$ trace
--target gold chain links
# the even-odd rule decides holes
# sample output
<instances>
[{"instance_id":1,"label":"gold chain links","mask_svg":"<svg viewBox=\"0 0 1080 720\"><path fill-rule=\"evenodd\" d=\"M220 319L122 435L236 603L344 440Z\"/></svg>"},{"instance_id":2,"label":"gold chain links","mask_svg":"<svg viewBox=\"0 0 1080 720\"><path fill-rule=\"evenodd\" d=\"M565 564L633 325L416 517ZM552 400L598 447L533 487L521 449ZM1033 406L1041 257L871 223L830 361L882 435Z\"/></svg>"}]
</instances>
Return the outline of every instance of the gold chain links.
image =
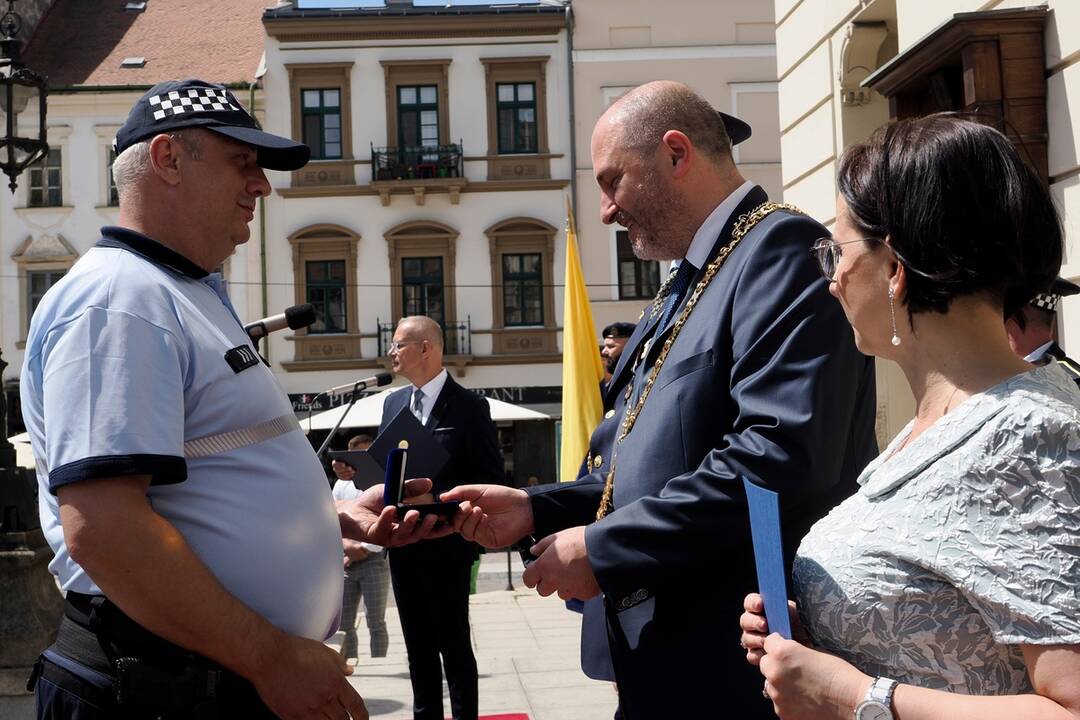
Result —
<instances>
[{"instance_id":1,"label":"gold chain links","mask_svg":"<svg viewBox=\"0 0 1080 720\"><path fill-rule=\"evenodd\" d=\"M716 257L706 268L705 274L695 287L688 301L677 319L652 368L637 401L632 407L628 401L619 436L613 449L611 462L596 519L601 520L612 508L613 489L619 446L632 430L642 410L670 350L701 296L735 248L749 231L768 215L780 209L802 215L806 214L793 205L766 202L739 217L732 231L731 239L719 252ZM655 332L661 332L663 328L656 328Z\"/></svg>"}]
</instances>

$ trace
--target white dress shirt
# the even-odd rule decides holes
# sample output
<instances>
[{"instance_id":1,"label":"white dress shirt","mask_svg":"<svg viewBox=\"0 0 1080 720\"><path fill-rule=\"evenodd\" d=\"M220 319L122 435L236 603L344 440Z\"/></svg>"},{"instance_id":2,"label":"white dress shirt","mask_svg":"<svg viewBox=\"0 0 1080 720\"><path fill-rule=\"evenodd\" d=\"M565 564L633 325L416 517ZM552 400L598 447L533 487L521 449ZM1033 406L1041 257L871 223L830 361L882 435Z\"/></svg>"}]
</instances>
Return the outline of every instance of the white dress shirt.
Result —
<instances>
[{"instance_id":1,"label":"white dress shirt","mask_svg":"<svg viewBox=\"0 0 1080 720\"><path fill-rule=\"evenodd\" d=\"M445 384L448 376L447 372L444 368L431 380L419 388L423 394L421 402L423 408L422 415L420 420L422 424L426 425L430 417L431 412L437 399ZM415 384L410 391L409 406L412 409L413 397L416 388Z\"/></svg>"}]
</instances>

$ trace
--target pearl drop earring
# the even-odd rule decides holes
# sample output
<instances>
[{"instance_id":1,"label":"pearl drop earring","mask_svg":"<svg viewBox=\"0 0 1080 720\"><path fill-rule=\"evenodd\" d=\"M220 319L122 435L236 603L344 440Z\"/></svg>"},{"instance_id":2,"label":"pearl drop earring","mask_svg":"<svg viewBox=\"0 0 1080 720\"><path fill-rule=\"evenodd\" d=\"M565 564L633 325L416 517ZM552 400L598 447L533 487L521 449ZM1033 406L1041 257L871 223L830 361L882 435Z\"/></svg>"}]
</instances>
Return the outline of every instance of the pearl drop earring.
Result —
<instances>
[{"instance_id":1,"label":"pearl drop earring","mask_svg":"<svg viewBox=\"0 0 1080 720\"><path fill-rule=\"evenodd\" d=\"M888 295L889 299L892 330L891 344L898 347L901 343L901 338L898 336L895 315L895 309L894 302L895 294L893 288L890 286L888 290Z\"/></svg>"}]
</instances>

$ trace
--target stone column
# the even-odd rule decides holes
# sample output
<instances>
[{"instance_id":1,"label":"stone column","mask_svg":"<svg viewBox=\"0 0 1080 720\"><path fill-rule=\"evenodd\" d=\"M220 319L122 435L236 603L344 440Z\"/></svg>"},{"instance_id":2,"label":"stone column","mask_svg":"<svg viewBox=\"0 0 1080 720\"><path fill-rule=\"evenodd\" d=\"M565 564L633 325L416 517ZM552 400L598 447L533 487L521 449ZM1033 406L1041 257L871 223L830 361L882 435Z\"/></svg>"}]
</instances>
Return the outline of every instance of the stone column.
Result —
<instances>
[{"instance_id":1,"label":"stone column","mask_svg":"<svg viewBox=\"0 0 1080 720\"><path fill-rule=\"evenodd\" d=\"M6 399L0 392L0 719L32 717L33 702L25 687L33 662L43 649L53 642L63 610L62 597L48 567L52 554L40 529L36 511L36 473L16 466L14 448L8 440ZM0 379L7 364L0 356Z\"/></svg>"}]
</instances>

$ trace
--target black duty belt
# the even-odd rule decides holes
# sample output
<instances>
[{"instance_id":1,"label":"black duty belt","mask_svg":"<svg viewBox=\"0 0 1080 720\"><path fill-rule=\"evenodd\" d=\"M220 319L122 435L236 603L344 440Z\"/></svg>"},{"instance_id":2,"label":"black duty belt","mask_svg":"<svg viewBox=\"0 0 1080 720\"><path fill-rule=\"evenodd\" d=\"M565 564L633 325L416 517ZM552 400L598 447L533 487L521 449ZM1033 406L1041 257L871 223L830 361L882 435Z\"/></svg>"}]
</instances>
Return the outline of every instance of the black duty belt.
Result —
<instances>
[{"instance_id":1,"label":"black duty belt","mask_svg":"<svg viewBox=\"0 0 1080 720\"><path fill-rule=\"evenodd\" d=\"M92 670L108 676L112 682L111 692L122 706L152 710L167 718L215 718L241 712L244 717L273 717L248 681L205 658L164 640L142 627L104 597L69 592L65 600L65 611L53 650Z\"/></svg>"}]
</instances>

